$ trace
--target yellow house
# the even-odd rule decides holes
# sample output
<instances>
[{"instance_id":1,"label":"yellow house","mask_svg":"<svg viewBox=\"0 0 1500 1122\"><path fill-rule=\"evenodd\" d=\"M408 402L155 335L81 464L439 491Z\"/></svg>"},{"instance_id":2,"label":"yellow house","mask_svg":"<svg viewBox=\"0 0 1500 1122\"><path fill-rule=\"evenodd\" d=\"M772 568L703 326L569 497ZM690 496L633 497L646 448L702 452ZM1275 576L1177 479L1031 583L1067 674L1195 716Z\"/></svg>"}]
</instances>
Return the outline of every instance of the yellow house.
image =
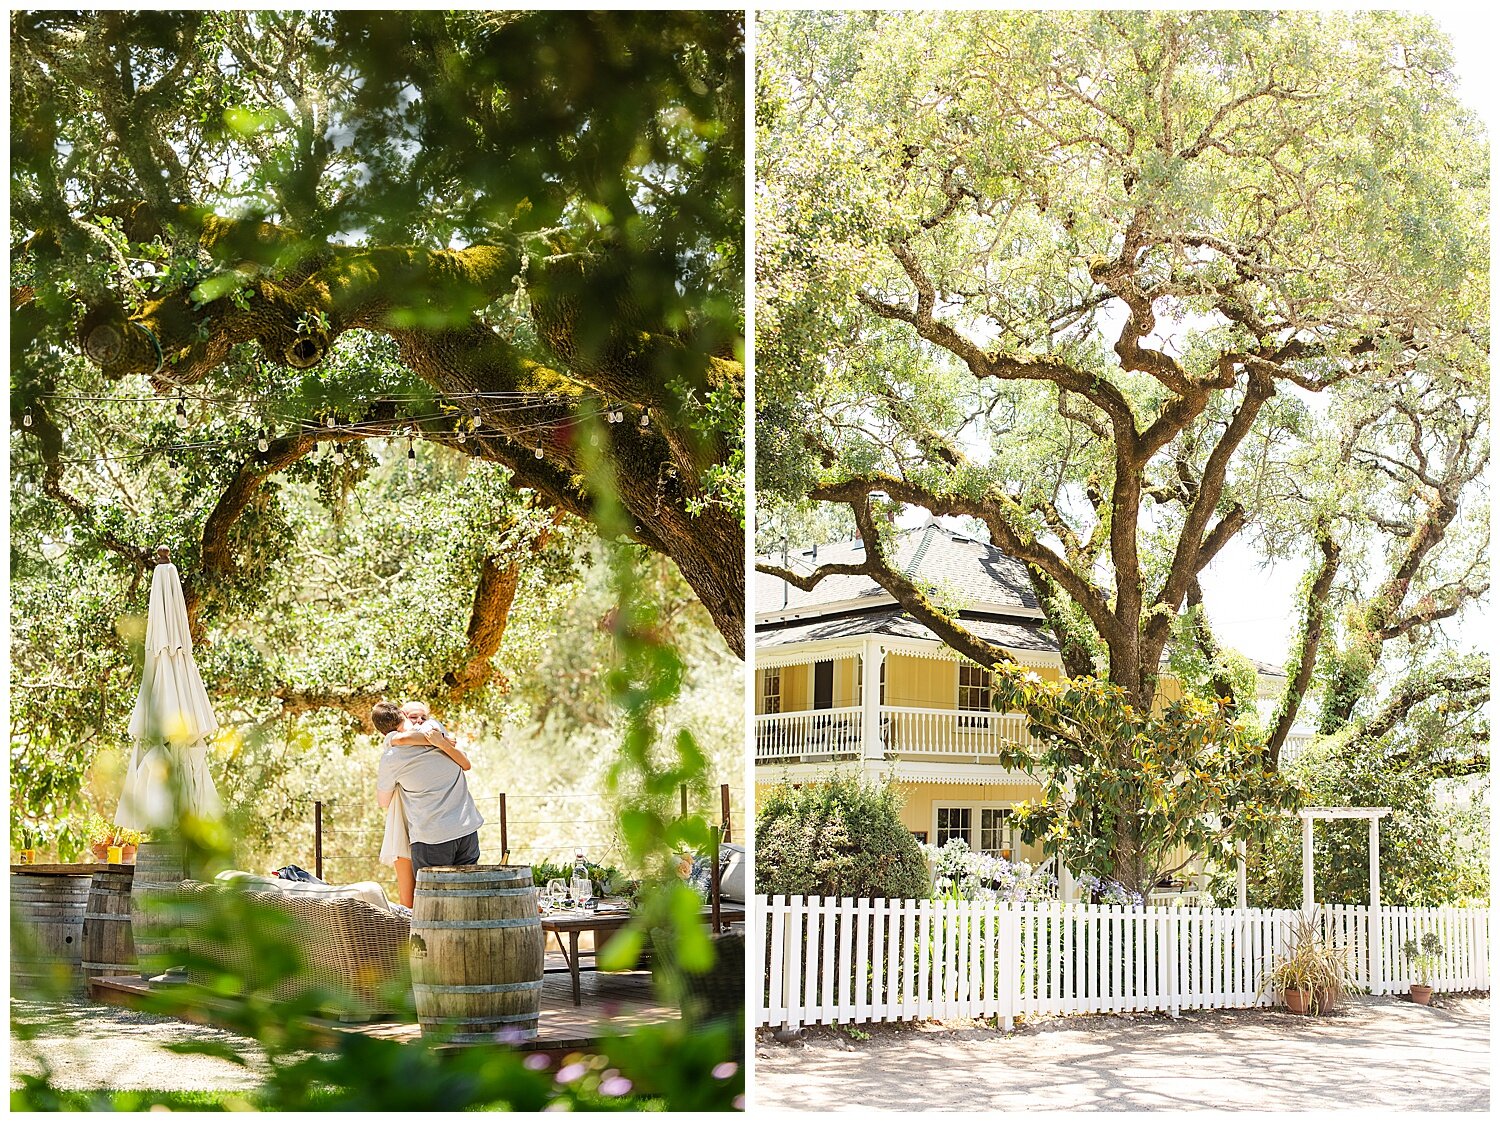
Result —
<instances>
[{"instance_id":1,"label":"yellow house","mask_svg":"<svg viewBox=\"0 0 1500 1122\"><path fill-rule=\"evenodd\" d=\"M1030 774L1005 768L997 761L1002 744L1032 740L1021 716L993 712L987 673L952 650L897 605L893 597L867 576L832 576L806 593L768 574L757 574L755 586L755 673L756 785L814 782L835 770L894 780L905 797L904 823L920 840L939 845L960 837L974 849L1046 865L1039 846L1024 843L1012 823L1012 807L1041 793ZM1016 661L1055 681L1061 674L1061 660L1022 565L990 545L932 521L895 537L893 557L903 572L958 608L957 617L968 630L1002 647ZM806 573L823 564L859 564L864 546L857 539L760 559L764 562ZM1054 867L1063 899L1074 895L1068 871ZM1178 694L1176 681L1162 682L1163 702ZM1262 690L1281 671L1262 667Z\"/></svg>"}]
</instances>

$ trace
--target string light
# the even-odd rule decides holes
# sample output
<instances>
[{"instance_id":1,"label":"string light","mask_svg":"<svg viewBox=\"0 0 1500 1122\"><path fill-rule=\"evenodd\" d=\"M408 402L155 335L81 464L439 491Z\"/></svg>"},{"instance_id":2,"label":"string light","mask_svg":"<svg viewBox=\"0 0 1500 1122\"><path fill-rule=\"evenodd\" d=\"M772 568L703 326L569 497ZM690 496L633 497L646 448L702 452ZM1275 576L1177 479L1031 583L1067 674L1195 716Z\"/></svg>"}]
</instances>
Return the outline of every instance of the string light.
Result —
<instances>
[{"instance_id":1,"label":"string light","mask_svg":"<svg viewBox=\"0 0 1500 1122\"><path fill-rule=\"evenodd\" d=\"M461 427L456 430L456 442L463 445L466 441L467 437L466 431Z\"/></svg>"},{"instance_id":2,"label":"string light","mask_svg":"<svg viewBox=\"0 0 1500 1122\"><path fill-rule=\"evenodd\" d=\"M264 429L258 429L257 449L263 453L268 452L269 446L270 430Z\"/></svg>"},{"instance_id":3,"label":"string light","mask_svg":"<svg viewBox=\"0 0 1500 1122\"><path fill-rule=\"evenodd\" d=\"M25 411L23 418L23 423L24 427L28 428L32 427L34 422L31 410L32 409L28 406Z\"/></svg>"},{"instance_id":4,"label":"string light","mask_svg":"<svg viewBox=\"0 0 1500 1122\"><path fill-rule=\"evenodd\" d=\"M342 448L336 445L333 452L332 458L335 465L343 465L345 458Z\"/></svg>"},{"instance_id":5,"label":"string light","mask_svg":"<svg viewBox=\"0 0 1500 1122\"><path fill-rule=\"evenodd\" d=\"M538 460L542 460L544 456L543 450L540 445L537 445L534 450L534 458Z\"/></svg>"},{"instance_id":6,"label":"string light","mask_svg":"<svg viewBox=\"0 0 1500 1122\"><path fill-rule=\"evenodd\" d=\"M185 394L180 394L176 409L176 415L175 419L176 423L179 428L185 428L189 426L189 421L186 410L185 398Z\"/></svg>"},{"instance_id":7,"label":"string light","mask_svg":"<svg viewBox=\"0 0 1500 1122\"><path fill-rule=\"evenodd\" d=\"M409 435L408 438L409 445L407 458L410 460L416 460L416 455L414 445L414 437Z\"/></svg>"},{"instance_id":8,"label":"string light","mask_svg":"<svg viewBox=\"0 0 1500 1122\"><path fill-rule=\"evenodd\" d=\"M650 420L649 410L643 410L639 423L639 427L643 429L647 428L649 426Z\"/></svg>"}]
</instances>

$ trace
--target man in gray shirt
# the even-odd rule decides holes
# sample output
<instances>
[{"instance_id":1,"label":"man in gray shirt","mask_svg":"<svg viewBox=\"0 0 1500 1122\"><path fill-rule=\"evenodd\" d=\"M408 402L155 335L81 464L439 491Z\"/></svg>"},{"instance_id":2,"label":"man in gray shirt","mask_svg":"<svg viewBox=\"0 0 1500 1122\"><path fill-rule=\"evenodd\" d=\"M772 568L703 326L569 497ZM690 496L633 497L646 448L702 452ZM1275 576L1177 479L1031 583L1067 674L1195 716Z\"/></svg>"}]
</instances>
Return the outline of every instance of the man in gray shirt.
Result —
<instances>
[{"instance_id":1,"label":"man in gray shirt","mask_svg":"<svg viewBox=\"0 0 1500 1122\"><path fill-rule=\"evenodd\" d=\"M385 748L378 768L377 795L381 808L387 807L399 786L406 815L414 875L425 867L478 864L480 854L477 829L484 823L468 790L465 773L471 765L456 747L456 739L436 721L429 720L417 728L410 728L395 704L384 700L373 707L370 717L377 730L385 734Z\"/></svg>"}]
</instances>

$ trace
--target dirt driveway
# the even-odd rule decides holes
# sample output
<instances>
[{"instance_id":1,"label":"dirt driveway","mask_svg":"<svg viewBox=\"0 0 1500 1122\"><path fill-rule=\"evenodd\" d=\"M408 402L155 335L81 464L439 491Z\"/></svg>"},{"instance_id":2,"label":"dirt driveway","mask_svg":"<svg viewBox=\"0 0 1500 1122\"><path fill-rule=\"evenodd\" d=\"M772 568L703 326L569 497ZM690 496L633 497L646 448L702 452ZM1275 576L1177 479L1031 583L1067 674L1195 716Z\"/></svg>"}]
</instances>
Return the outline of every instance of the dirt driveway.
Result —
<instances>
[{"instance_id":1,"label":"dirt driveway","mask_svg":"<svg viewBox=\"0 0 1500 1122\"><path fill-rule=\"evenodd\" d=\"M1434 999L1442 1004L1426 1009L1397 998L1359 998L1329 1016L1310 1020L1277 1010L1191 1012L1178 1021L1151 1014L1060 1018L1020 1028L1009 1037L991 1028L892 1025L871 1027L868 1040L852 1040L836 1029L811 1030L803 1042L779 1045L764 1031L757 1041L752 1102L755 1107L803 1110L1367 1110L1488 1111L1490 1101L1488 996Z\"/></svg>"}]
</instances>

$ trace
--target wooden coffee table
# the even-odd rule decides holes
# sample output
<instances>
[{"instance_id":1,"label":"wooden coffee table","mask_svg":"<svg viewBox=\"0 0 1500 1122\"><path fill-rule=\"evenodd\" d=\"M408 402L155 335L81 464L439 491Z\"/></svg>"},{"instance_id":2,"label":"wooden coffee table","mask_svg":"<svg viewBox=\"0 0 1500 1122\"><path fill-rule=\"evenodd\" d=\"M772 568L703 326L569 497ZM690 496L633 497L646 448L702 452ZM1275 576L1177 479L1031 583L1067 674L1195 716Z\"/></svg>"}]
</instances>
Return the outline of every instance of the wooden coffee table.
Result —
<instances>
[{"instance_id":1,"label":"wooden coffee table","mask_svg":"<svg viewBox=\"0 0 1500 1122\"><path fill-rule=\"evenodd\" d=\"M629 912L615 911L600 912L577 910L568 910L543 914L541 918L543 930L553 935L566 964L565 968L571 977L573 1002L575 1006L581 1005L581 958L586 955L579 948L579 937L586 931L594 934L595 950L587 953L586 957L597 959L597 949L609 936L626 926L633 917ZM744 921L746 914L744 905L720 902L720 921L725 924ZM711 907L705 904L701 915L706 922L711 916ZM563 935L567 935L567 945L564 945Z\"/></svg>"}]
</instances>

